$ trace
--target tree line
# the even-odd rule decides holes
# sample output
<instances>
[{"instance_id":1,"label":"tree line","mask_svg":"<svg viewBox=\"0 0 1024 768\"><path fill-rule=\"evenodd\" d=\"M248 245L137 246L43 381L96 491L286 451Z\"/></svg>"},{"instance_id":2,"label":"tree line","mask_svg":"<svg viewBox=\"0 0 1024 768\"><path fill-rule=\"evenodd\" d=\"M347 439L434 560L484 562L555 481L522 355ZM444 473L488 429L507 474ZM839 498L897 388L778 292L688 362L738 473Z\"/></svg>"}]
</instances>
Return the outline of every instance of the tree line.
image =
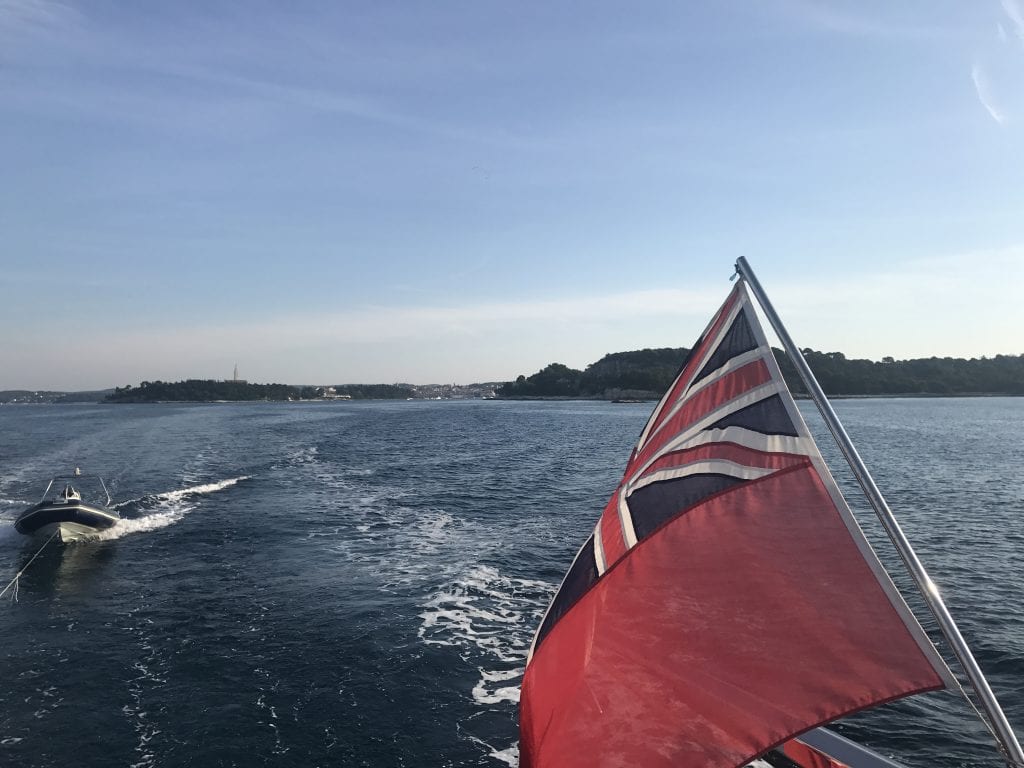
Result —
<instances>
[{"instance_id":1,"label":"tree line","mask_svg":"<svg viewBox=\"0 0 1024 768\"><path fill-rule=\"evenodd\" d=\"M279 384L259 384L231 381L190 379L178 382L144 381L137 386L118 387L104 398L104 402L121 403L241 401L278 401L319 399L322 389L316 387ZM404 399L414 395L411 387L404 385L375 384L371 385L339 385L334 388L339 395L348 395L353 399Z\"/></svg>"},{"instance_id":2,"label":"tree line","mask_svg":"<svg viewBox=\"0 0 1024 768\"><path fill-rule=\"evenodd\" d=\"M860 396L903 395L963 395L986 394L1024 395L1024 356L1001 355L971 359L934 357L898 361L888 356L879 361L848 359L841 353L804 349L803 354L826 394ZM604 398L659 398L677 375L689 352L687 348L661 348L609 354L580 371L559 363L552 363L531 376L522 375L498 389L499 396L514 398L551 397ZM773 349L787 384L795 394L804 394L805 390L784 350Z\"/></svg>"}]
</instances>

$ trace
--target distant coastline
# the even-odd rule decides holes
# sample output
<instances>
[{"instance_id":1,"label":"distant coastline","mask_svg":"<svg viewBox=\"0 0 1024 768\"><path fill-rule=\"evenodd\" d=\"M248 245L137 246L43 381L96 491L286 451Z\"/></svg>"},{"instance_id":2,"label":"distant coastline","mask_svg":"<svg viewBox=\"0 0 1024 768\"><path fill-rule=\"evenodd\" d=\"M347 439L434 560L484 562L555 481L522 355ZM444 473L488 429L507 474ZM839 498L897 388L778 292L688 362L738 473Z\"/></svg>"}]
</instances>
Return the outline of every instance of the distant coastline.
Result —
<instances>
[{"instance_id":1,"label":"distant coastline","mask_svg":"<svg viewBox=\"0 0 1024 768\"><path fill-rule=\"evenodd\" d=\"M146 381L137 386L118 387L102 399L104 403L193 402L298 401L352 399L405 399L414 395L414 391L409 385L352 385L332 387L301 386L281 384L260 384L234 380L208 380L192 379L178 382Z\"/></svg>"},{"instance_id":2,"label":"distant coastline","mask_svg":"<svg viewBox=\"0 0 1024 768\"><path fill-rule=\"evenodd\" d=\"M581 371L556 362L531 375L520 375L513 381L463 385L355 384L316 386L191 379L177 382L145 381L136 386L78 392L16 390L0 391L0 403L116 403L253 402L257 401L292 402L352 400L438 400L465 399L647 401L658 400L676 376L689 351L685 348L663 348L610 353ZM827 395L837 398L1024 396L1024 355L1000 355L990 358L923 358L897 361L888 356L880 361L846 358L842 353L807 350L802 351ZM788 385L798 399L806 393L784 351L773 350Z\"/></svg>"},{"instance_id":3,"label":"distant coastline","mask_svg":"<svg viewBox=\"0 0 1024 768\"><path fill-rule=\"evenodd\" d=\"M898 361L886 356L880 361L847 358L841 353L803 349L803 354L826 394L842 398L871 397L1011 396L1024 395L1024 355L1001 355L991 358L924 358ZM512 399L558 397L580 397L588 399L658 399L675 378L689 352L687 348L661 348L609 354L581 371L554 362L531 376L522 375L498 389L498 396ZM789 388L798 397L807 394L793 366L783 350L775 349L774 354Z\"/></svg>"}]
</instances>

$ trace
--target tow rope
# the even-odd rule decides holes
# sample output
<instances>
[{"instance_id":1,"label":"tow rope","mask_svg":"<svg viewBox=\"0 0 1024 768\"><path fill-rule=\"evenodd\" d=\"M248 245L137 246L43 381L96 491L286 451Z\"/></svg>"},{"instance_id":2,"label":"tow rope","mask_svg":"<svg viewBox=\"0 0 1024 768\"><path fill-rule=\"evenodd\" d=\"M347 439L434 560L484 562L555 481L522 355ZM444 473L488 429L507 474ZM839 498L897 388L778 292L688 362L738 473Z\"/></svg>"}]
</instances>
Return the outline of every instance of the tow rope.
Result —
<instances>
[{"instance_id":1,"label":"tow rope","mask_svg":"<svg viewBox=\"0 0 1024 768\"><path fill-rule=\"evenodd\" d=\"M59 532L60 528L57 528L32 557L16 574L9 584L0 592L0 599L13 587L12 596L12 602L18 602L19 580L21 576L45 548Z\"/></svg>"}]
</instances>

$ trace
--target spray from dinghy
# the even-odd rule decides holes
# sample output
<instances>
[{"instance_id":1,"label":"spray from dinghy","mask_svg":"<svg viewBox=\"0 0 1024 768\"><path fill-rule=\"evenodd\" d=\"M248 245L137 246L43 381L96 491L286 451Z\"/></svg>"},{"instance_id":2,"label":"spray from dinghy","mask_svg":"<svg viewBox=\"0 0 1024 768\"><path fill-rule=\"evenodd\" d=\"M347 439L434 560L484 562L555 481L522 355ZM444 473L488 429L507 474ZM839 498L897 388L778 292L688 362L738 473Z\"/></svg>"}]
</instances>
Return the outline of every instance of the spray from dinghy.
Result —
<instances>
[{"instance_id":1,"label":"spray from dinghy","mask_svg":"<svg viewBox=\"0 0 1024 768\"><path fill-rule=\"evenodd\" d=\"M32 501L0 497L0 543L7 540L16 541L19 537L13 526L13 524L20 512L33 503Z\"/></svg>"},{"instance_id":2,"label":"spray from dinghy","mask_svg":"<svg viewBox=\"0 0 1024 768\"><path fill-rule=\"evenodd\" d=\"M178 522L195 509L199 501L202 497L221 492L251 478L250 474L201 484L161 493L150 494L137 498L126 500L113 506L123 513L121 520L111 528L93 537L98 540L114 540L132 534L152 531L167 527Z\"/></svg>"}]
</instances>

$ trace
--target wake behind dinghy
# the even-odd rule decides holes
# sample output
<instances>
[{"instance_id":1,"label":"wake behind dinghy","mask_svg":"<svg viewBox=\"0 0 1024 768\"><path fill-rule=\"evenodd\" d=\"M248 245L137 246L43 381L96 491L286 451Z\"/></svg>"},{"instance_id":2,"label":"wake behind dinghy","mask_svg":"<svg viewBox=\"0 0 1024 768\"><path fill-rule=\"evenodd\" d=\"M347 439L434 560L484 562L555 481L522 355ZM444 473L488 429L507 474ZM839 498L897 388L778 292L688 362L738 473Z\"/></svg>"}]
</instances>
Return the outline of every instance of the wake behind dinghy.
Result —
<instances>
[{"instance_id":1,"label":"wake behind dinghy","mask_svg":"<svg viewBox=\"0 0 1024 768\"><path fill-rule=\"evenodd\" d=\"M111 527L121 518L111 507L112 500L103 479L97 475L82 475L77 467L72 475L58 475L52 478L43 494L42 500L20 514L14 524L18 533L51 537L56 532L62 541L71 541L92 535ZM106 499L104 505L83 500L81 491L74 486L72 482L96 491L101 490ZM60 488L57 493L51 495L51 489Z\"/></svg>"}]
</instances>

